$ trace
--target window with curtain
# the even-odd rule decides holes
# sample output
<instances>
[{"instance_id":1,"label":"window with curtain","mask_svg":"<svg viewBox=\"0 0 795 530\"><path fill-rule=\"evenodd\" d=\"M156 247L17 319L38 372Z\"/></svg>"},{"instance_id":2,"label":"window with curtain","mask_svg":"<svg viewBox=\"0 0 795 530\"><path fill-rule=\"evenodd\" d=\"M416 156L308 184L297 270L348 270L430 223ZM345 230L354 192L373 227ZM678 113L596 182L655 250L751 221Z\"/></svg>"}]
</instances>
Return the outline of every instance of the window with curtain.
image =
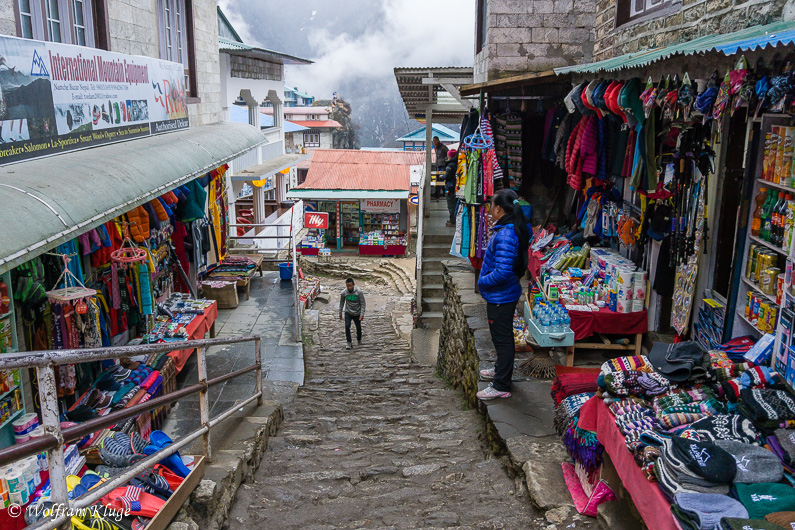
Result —
<instances>
[{"instance_id":1,"label":"window with curtain","mask_svg":"<svg viewBox=\"0 0 795 530\"><path fill-rule=\"evenodd\" d=\"M42 40L92 47L96 46L96 38L94 24L94 10L96 5L101 4L104 10L104 0L17 0L17 19L20 37L31 39Z\"/></svg>"}]
</instances>

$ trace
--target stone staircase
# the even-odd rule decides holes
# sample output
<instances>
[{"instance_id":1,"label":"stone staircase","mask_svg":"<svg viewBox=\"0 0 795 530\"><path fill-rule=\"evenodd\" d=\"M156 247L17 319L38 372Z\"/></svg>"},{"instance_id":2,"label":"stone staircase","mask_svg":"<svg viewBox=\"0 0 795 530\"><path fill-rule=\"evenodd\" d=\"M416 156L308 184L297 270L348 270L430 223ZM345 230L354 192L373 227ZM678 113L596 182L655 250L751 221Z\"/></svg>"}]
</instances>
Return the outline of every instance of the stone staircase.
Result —
<instances>
[{"instance_id":1,"label":"stone staircase","mask_svg":"<svg viewBox=\"0 0 795 530\"><path fill-rule=\"evenodd\" d=\"M444 226L448 216L447 207L445 201L431 202L431 217L425 220L422 259L422 298L421 302L422 312L420 322L425 328L437 329L441 328L444 298L443 273L442 261L450 258L450 250L454 234L454 228Z\"/></svg>"}]
</instances>

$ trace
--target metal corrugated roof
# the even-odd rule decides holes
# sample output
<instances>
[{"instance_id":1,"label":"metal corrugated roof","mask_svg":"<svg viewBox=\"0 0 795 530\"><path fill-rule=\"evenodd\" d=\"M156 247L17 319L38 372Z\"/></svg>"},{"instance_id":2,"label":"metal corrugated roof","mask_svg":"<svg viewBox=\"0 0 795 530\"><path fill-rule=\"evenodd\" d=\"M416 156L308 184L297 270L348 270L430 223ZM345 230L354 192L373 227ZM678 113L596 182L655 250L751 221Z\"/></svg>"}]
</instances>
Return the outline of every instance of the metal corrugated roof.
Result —
<instances>
[{"instance_id":1,"label":"metal corrugated roof","mask_svg":"<svg viewBox=\"0 0 795 530\"><path fill-rule=\"evenodd\" d=\"M334 120L320 120L312 121L294 120L291 122L302 127L311 128L341 128L342 126L340 123Z\"/></svg>"},{"instance_id":2,"label":"metal corrugated roof","mask_svg":"<svg viewBox=\"0 0 795 530\"><path fill-rule=\"evenodd\" d=\"M441 141L447 139L454 140L458 140L460 136L459 133L441 124L433 124L432 128L435 134L432 136L439 136ZM425 141L426 137L426 128L422 127L396 140L397 142L408 141Z\"/></svg>"},{"instance_id":3,"label":"metal corrugated roof","mask_svg":"<svg viewBox=\"0 0 795 530\"><path fill-rule=\"evenodd\" d=\"M235 55L273 61L281 64L296 65L305 65L312 64L313 61L273 50L256 47L222 37L218 37L219 46L219 50Z\"/></svg>"},{"instance_id":4,"label":"metal corrugated roof","mask_svg":"<svg viewBox=\"0 0 795 530\"><path fill-rule=\"evenodd\" d=\"M225 122L106 145L0 167L0 226L4 229L0 241L0 273L7 271L111 219L223 164L264 143L265 138L257 128L247 125Z\"/></svg>"},{"instance_id":5,"label":"metal corrugated roof","mask_svg":"<svg viewBox=\"0 0 795 530\"><path fill-rule=\"evenodd\" d=\"M363 190L406 191L410 190L410 176L411 166L422 165L424 161L424 152L386 152L351 150L328 150L318 149L312 151L312 158L305 182L294 190Z\"/></svg>"},{"instance_id":6,"label":"metal corrugated roof","mask_svg":"<svg viewBox=\"0 0 795 530\"><path fill-rule=\"evenodd\" d=\"M250 167L230 177L233 182L249 182L255 180L260 180L265 177L275 174L291 167L294 167L310 157L306 154L285 154L277 156L258 165Z\"/></svg>"},{"instance_id":7,"label":"metal corrugated roof","mask_svg":"<svg viewBox=\"0 0 795 530\"><path fill-rule=\"evenodd\" d=\"M328 190L306 189L295 188L287 192L286 197L290 199L317 200L343 201L365 199L407 199L409 196L409 190L386 191L380 190Z\"/></svg>"},{"instance_id":8,"label":"metal corrugated roof","mask_svg":"<svg viewBox=\"0 0 795 530\"><path fill-rule=\"evenodd\" d=\"M237 123L249 124L248 108L234 104L229 107L230 115L230 121ZM284 120L283 123L284 133L290 133L308 130L308 128L294 123L290 121ZM274 127L274 120L272 116L260 113L260 128Z\"/></svg>"},{"instance_id":9,"label":"metal corrugated roof","mask_svg":"<svg viewBox=\"0 0 795 530\"><path fill-rule=\"evenodd\" d=\"M733 33L710 35L674 45L628 54L589 64L571 66L555 69L555 74L609 72L646 66L654 62L672 57L676 55L690 55L715 51L730 55L742 51L752 50L791 44L795 41L795 21L784 21L770 24L750 27Z\"/></svg>"},{"instance_id":10,"label":"metal corrugated roof","mask_svg":"<svg viewBox=\"0 0 795 530\"><path fill-rule=\"evenodd\" d=\"M415 119L424 119L427 106L431 105L448 108L447 112L433 110L434 118L444 118L449 120L460 121L462 115L468 113L469 108L464 108L456 99L441 86L437 84L423 84L423 79L430 78L453 79L464 79L470 82L473 77L473 67L399 67L393 69L402 99L410 116ZM454 83L459 86L467 83Z\"/></svg>"}]
</instances>

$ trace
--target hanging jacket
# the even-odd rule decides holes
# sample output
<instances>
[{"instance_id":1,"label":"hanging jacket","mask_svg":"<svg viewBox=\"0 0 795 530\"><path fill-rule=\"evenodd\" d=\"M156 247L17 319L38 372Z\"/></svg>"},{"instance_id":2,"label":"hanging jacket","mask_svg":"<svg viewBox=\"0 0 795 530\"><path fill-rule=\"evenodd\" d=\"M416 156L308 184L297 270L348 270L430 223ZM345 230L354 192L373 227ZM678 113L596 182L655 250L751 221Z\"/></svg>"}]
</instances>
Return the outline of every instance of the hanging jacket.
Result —
<instances>
[{"instance_id":1,"label":"hanging jacket","mask_svg":"<svg viewBox=\"0 0 795 530\"><path fill-rule=\"evenodd\" d=\"M142 243L150 237L149 214L142 206L138 206L126 214L129 222L131 223L129 229L131 238L137 243Z\"/></svg>"},{"instance_id":2,"label":"hanging jacket","mask_svg":"<svg viewBox=\"0 0 795 530\"><path fill-rule=\"evenodd\" d=\"M499 304L508 303L516 303L522 295L522 288L520 282L513 269L515 261L519 258L519 241L512 223L501 224L498 220L498 224L491 229L492 235L487 247L478 281L478 286L481 295L487 302Z\"/></svg>"},{"instance_id":3,"label":"hanging jacket","mask_svg":"<svg viewBox=\"0 0 795 530\"><path fill-rule=\"evenodd\" d=\"M580 155L582 159L582 172L591 175L596 175L597 169L597 163L599 147L599 129L598 124L599 120L591 116L588 120L583 132L580 150Z\"/></svg>"}]
</instances>

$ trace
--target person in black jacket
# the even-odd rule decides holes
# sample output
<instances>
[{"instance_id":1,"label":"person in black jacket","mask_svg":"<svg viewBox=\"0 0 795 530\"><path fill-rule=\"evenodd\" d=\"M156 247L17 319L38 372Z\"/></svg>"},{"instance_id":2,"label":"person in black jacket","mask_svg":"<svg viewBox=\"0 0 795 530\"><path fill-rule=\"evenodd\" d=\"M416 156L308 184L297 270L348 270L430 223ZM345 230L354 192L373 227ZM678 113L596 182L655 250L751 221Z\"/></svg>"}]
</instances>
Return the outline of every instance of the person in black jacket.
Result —
<instances>
[{"instance_id":1,"label":"person in black jacket","mask_svg":"<svg viewBox=\"0 0 795 530\"><path fill-rule=\"evenodd\" d=\"M453 227L457 224L455 216L457 200L456 196L457 170L458 161L457 150L451 148L447 154L447 162L445 166L445 188L448 211L449 211L449 219L446 224L447 227Z\"/></svg>"},{"instance_id":2,"label":"person in black jacket","mask_svg":"<svg viewBox=\"0 0 795 530\"><path fill-rule=\"evenodd\" d=\"M438 136L433 136L432 143L436 158L436 171L444 171L447 159L448 159L448 149L446 145L441 142ZM438 186L433 189L433 198L438 200L443 193L442 187Z\"/></svg>"}]
</instances>

